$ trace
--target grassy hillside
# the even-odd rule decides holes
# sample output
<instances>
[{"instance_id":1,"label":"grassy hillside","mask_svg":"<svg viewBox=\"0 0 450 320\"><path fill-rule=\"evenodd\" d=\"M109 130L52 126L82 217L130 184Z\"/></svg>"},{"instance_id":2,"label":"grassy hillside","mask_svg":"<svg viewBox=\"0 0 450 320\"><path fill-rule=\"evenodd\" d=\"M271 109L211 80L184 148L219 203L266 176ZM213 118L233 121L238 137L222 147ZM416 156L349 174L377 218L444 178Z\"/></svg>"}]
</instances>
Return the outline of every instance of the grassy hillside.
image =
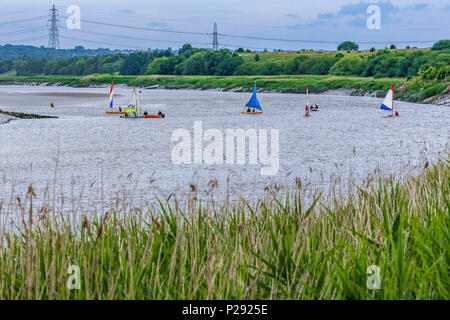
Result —
<instances>
[{"instance_id":1,"label":"grassy hillside","mask_svg":"<svg viewBox=\"0 0 450 320\"><path fill-rule=\"evenodd\" d=\"M409 80L402 78L386 78L376 79L367 77L319 75L313 75L291 76L287 75L273 76L162 76L158 75L140 76L103 75L77 76L28 76L20 77L6 74L0 76L0 83L24 83L31 82L77 86L108 85L113 81L117 84L124 84L132 86L145 87L158 85L167 89L199 89L203 90L220 88L225 91L233 90L238 91L251 91L256 80L259 91L273 91L283 93L305 93L307 84L311 93L321 93L328 90L343 89L354 89L352 95L362 95L370 93L377 93L378 98L384 96L392 84L397 88L396 98L404 101L419 102L442 93L448 87L448 83L442 82L435 82L425 83L417 79Z\"/></svg>"}]
</instances>

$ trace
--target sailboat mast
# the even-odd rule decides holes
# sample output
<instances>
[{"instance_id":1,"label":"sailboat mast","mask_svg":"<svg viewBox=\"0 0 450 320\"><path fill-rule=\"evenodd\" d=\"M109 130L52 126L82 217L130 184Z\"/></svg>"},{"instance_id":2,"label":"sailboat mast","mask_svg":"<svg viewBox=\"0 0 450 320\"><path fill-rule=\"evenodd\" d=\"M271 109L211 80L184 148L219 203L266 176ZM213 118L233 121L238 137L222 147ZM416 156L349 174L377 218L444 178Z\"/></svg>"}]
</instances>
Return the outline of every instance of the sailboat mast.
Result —
<instances>
[{"instance_id":1,"label":"sailboat mast","mask_svg":"<svg viewBox=\"0 0 450 320\"><path fill-rule=\"evenodd\" d=\"M393 92L392 97L392 113L393 117L395 115L394 110L394 86L392 86L392 94Z\"/></svg>"},{"instance_id":2,"label":"sailboat mast","mask_svg":"<svg viewBox=\"0 0 450 320\"><path fill-rule=\"evenodd\" d=\"M309 106L309 87L307 84L306 94L307 92L307 106Z\"/></svg>"}]
</instances>

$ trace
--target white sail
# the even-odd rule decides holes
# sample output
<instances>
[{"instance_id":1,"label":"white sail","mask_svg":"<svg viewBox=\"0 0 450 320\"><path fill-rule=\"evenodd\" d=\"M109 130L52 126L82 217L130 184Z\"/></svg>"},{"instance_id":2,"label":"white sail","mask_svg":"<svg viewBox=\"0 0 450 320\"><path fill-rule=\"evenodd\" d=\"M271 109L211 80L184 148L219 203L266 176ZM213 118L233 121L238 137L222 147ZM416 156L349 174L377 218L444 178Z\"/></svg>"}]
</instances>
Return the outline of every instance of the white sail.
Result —
<instances>
[{"instance_id":1,"label":"white sail","mask_svg":"<svg viewBox=\"0 0 450 320\"><path fill-rule=\"evenodd\" d=\"M385 98L381 107L381 109L389 111L393 111L394 109L393 100L394 102L394 89L392 85L391 87Z\"/></svg>"}]
</instances>

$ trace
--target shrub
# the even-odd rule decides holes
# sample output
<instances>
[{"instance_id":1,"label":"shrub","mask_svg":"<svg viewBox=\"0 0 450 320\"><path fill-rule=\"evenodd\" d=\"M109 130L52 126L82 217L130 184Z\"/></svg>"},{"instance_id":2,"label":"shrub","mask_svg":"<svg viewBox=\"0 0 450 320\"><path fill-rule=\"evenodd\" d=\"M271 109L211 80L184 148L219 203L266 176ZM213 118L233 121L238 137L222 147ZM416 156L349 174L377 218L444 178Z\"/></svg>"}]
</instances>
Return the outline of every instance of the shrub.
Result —
<instances>
[{"instance_id":1,"label":"shrub","mask_svg":"<svg viewBox=\"0 0 450 320\"><path fill-rule=\"evenodd\" d=\"M342 43L337 47L337 51L338 50L356 51L359 50L359 45L353 42L350 41L346 41Z\"/></svg>"},{"instance_id":2,"label":"shrub","mask_svg":"<svg viewBox=\"0 0 450 320\"><path fill-rule=\"evenodd\" d=\"M334 64L330 71L330 74L337 75L359 75L363 72L365 65L365 60L360 57L354 56L346 56Z\"/></svg>"},{"instance_id":3,"label":"shrub","mask_svg":"<svg viewBox=\"0 0 450 320\"><path fill-rule=\"evenodd\" d=\"M433 50L437 50L450 49L450 40L441 40L437 42L436 42L431 49Z\"/></svg>"}]
</instances>

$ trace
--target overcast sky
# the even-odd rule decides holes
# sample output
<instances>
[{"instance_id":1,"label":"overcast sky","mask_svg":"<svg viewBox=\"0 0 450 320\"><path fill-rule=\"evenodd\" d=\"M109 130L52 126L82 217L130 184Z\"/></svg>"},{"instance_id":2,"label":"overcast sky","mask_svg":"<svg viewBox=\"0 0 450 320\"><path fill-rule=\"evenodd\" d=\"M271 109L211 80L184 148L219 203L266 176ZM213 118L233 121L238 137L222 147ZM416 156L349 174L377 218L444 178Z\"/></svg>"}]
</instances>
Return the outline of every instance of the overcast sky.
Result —
<instances>
[{"instance_id":1,"label":"overcast sky","mask_svg":"<svg viewBox=\"0 0 450 320\"><path fill-rule=\"evenodd\" d=\"M211 47L212 39L205 33L213 33L213 23L217 21L219 34L257 37L265 39L249 39L220 36L219 41L222 47L242 47L295 50L302 49L335 49L339 42L347 40L358 42L363 49L372 47L383 48L395 42L400 47L410 46L429 47L438 39L450 38L450 2L446 0L388 0L384 1L344 0L233 0L224 1L212 0L67 0L0 0L0 45L10 43L14 44L47 45L48 41L46 25L47 16L52 3L58 8L61 22L60 43L62 48L71 48L79 44L89 48L107 47L121 49L166 48L171 47L175 49L185 43L194 43L198 47ZM78 5L81 10L81 30L70 30L66 28L67 7L71 5ZM366 11L370 4L377 4L381 10L381 30L368 30L366 23L369 16ZM199 35L159 32L104 25L105 23L119 25L164 30L198 32L203 33ZM306 42L291 42L266 39L272 39L304 40Z\"/></svg>"}]
</instances>

